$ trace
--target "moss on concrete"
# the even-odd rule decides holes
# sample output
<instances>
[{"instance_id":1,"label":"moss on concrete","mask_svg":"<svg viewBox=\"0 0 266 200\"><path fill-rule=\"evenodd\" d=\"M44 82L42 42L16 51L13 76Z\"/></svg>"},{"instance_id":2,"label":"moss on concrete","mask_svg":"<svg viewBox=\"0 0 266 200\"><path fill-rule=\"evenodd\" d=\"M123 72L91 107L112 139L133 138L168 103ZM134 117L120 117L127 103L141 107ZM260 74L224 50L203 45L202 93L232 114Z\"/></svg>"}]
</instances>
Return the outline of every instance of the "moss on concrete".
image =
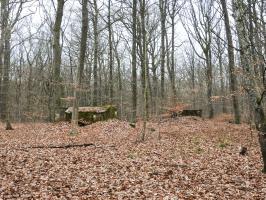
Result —
<instances>
[{"instance_id":1,"label":"moss on concrete","mask_svg":"<svg viewBox=\"0 0 266 200\"><path fill-rule=\"evenodd\" d=\"M115 106L111 105L104 105L106 106L96 107L81 107L79 110L79 116L78 118L87 122L93 123L98 121L102 121L114 118L118 117L117 116L117 109ZM67 109L65 113L65 117L66 121L71 121L72 115L72 107L71 107Z\"/></svg>"}]
</instances>

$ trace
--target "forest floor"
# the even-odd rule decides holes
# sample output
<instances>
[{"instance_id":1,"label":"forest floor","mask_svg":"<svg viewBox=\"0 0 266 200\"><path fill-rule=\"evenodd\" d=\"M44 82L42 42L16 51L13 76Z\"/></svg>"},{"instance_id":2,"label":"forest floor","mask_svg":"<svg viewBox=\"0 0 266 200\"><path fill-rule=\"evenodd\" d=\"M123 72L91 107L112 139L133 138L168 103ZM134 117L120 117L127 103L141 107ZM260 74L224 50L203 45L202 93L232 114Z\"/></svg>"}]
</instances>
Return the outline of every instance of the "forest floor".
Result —
<instances>
[{"instance_id":1,"label":"forest floor","mask_svg":"<svg viewBox=\"0 0 266 200\"><path fill-rule=\"evenodd\" d=\"M199 118L186 117L166 120L162 122L149 122L145 142L137 142L141 131L141 123L137 123L136 128L132 128L128 123L116 120L96 123L79 129L80 134L74 136L69 135L70 124L61 122L56 124L40 123L13 124L14 131L5 131L2 124L0 131L0 199L128 199L249 199L266 199L266 176L261 173L262 165L261 156L256 132L251 130L249 126L244 124L239 125L231 124L226 120L219 119L211 120L203 120ZM57 148L66 145L81 144L94 143L87 147ZM248 147L248 155L244 156L239 155L239 148L242 144Z\"/></svg>"}]
</instances>

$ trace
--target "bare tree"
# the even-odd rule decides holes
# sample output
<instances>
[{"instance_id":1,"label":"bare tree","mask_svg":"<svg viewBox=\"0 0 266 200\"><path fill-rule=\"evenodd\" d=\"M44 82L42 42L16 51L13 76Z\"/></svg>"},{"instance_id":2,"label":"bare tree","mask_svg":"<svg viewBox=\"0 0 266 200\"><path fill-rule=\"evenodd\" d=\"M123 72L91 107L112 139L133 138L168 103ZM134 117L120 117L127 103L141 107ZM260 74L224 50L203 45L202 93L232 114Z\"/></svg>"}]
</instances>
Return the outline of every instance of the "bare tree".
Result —
<instances>
[{"instance_id":1,"label":"bare tree","mask_svg":"<svg viewBox=\"0 0 266 200\"><path fill-rule=\"evenodd\" d=\"M145 17L146 11L146 1L144 0L140 0L140 6L141 24L141 28L142 46L142 57L141 55L143 65L142 65L144 72L144 100L143 119L143 129L142 133L141 140L144 141L145 137L146 130L147 116L148 93L148 83L147 66L147 46L146 39L147 41L146 34L146 21Z\"/></svg>"},{"instance_id":2,"label":"bare tree","mask_svg":"<svg viewBox=\"0 0 266 200\"><path fill-rule=\"evenodd\" d=\"M214 39L216 48L213 50L217 50L215 51L214 51L216 58L217 56L219 69L220 88L220 93L222 100L222 111L223 113L227 113L226 97L225 76L225 68L223 60L224 57L223 57L225 50L224 40L222 37L222 26L219 24L217 24L216 31L216 36Z\"/></svg>"},{"instance_id":3,"label":"bare tree","mask_svg":"<svg viewBox=\"0 0 266 200\"><path fill-rule=\"evenodd\" d=\"M177 94L175 78L175 45L176 47L175 40L176 35L175 32L175 28L176 30L175 24L176 24L175 20L177 15L182 7L183 6L178 4L178 0L172 0L168 5L168 10L170 19L171 27L171 66L168 70L169 74L173 96L174 101L178 100L177 99Z\"/></svg>"},{"instance_id":4,"label":"bare tree","mask_svg":"<svg viewBox=\"0 0 266 200\"><path fill-rule=\"evenodd\" d=\"M56 111L60 112L60 108L62 92L62 83L60 71L61 71L61 53L62 51L60 43L61 29L65 0L58 0L57 2L57 6L55 20L53 28L53 88L53 94L52 113L53 111L52 117L53 118L49 120L55 121L55 117Z\"/></svg>"},{"instance_id":5,"label":"bare tree","mask_svg":"<svg viewBox=\"0 0 266 200\"><path fill-rule=\"evenodd\" d=\"M247 3L240 0L232 0L234 16L236 23L237 34L240 51L240 63L243 69L244 82L243 85L248 95L249 99L249 103L256 127L259 132L259 141L264 165L262 171L266 174L266 136L265 138L266 130L265 117L264 110L262 104L266 91L266 86L265 77L261 79L255 79L259 76L255 72L257 65L257 59L263 52L258 52L255 44L254 23L253 15L256 14L252 12L252 2L249 0ZM265 64L264 66L264 75L265 71Z\"/></svg>"},{"instance_id":6,"label":"bare tree","mask_svg":"<svg viewBox=\"0 0 266 200\"><path fill-rule=\"evenodd\" d=\"M215 25L214 21L216 13L213 9L214 1L212 0L197 1L197 3L194 3L190 0L188 9L190 11L183 14L188 18L187 24L184 21L184 17L182 17L182 23L188 34L189 40L196 54L205 61L206 67L207 91L208 104L209 112L209 118L213 118L214 114L213 101L212 103L213 81L213 72L212 53L211 49L212 39L212 32ZM195 40L197 42L203 52L203 56L199 53L198 53L194 44ZM189 21L192 24L188 25Z\"/></svg>"},{"instance_id":7,"label":"bare tree","mask_svg":"<svg viewBox=\"0 0 266 200\"><path fill-rule=\"evenodd\" d=\"M132 13L132 53L131 52L132 60L132 81L131 85L132 89L132 121L135 122L136 122L137 109L137 51L136 53L137 49L137 0L133 0Z\"/></svg>"},{"instance_id":8,"label":"bare tree","mask_svg":"<svg viewBox=\"0 0 266 200\"><path fill-rule=\"evenodd\" d=\"M88 10L87 6L88 4L88 0L82 0L82 21L81 36L80 45L79 62L76 79L74 90L74 99L72 115L72 133L75 134L77 133L78 117L79 101L80 91L82 84L84 69L85 60L85 56L87 45L88 24Z\"/></svg>"},{"instance_id":9,"label":"bare tree","mask_svg":"<svg viewBox=\"0 0 266 200\"><path fill-rule=\"evenodd\" d=\"M0 80L1 78L0 85L0 109L1 119L7 122L7 128L12 129L12 128L9 121L10 116L9 109L9 99L10 71L11 49L12 51L11 44L11 37L12 31L14 27L18 22L21 18L21 14L23 7L24 3L28 2L22 0L18 1L2 0L1 3L1 27L0 50L0 71L1 69L0 76L1 74Z\"/></svg>"},{"instance_id":10,"label":"bare tree","mask_svg":"<svg viewBox=\"0 0 266 200\"><path fill-rule=\"evenodd\" d=\"M94 0L93 3L94 12L93 15L93 42L94 40L93 46L94 52L93 65L93 104L95 107L98 103L98 99L97 101L99 89L98 86L98 37L99 33L98 26L98 18L99 12L97 2L97 0Z\"/></svg>"},{"instance_id":11,"label":"bare tree","mask_svg":"<svg viewBox=\"0 0 266 200\"><path fill-rule=\"evenodd\" d=\"M166 13L167 5L167 0L159 0L160 17L161 23L161 60L160 58L161 64L161 96L161 100L163 100L165 91L165 57L166 51L165 46L166 28L166 23L167 11Z\"/></svg>"},{"instance_id":12,"label":"bare tree","mask_svg":"<svg viewBox=\"0 0 266 200\"><path fill-rule=\"evenodd\" d=\"M114 94L113 87L113 51L112 34L112 30L111 13L111 0L108 0L108 31L108 35L109 53L109 99L110 103L113 103L113 98Z\"/></svg>"},{"instance_id":13,"label":"bare tree","mask_svg":"<svg viewBox=\"0 0 266 200\"><path fill-rule=\"evenodd\" d=\"M224 18L225 27L227 40L228 56L229 65L230 85L230 90L232 94L233 106L234 110L235 122L237 124L241 123L240 122L241 115L240 117L239 101L237 95L237 80L235 72L235 68L234 51L233 42L230 25L226 2L225 0L221 0L221 2Z\"/></svg>"}]
</instances>

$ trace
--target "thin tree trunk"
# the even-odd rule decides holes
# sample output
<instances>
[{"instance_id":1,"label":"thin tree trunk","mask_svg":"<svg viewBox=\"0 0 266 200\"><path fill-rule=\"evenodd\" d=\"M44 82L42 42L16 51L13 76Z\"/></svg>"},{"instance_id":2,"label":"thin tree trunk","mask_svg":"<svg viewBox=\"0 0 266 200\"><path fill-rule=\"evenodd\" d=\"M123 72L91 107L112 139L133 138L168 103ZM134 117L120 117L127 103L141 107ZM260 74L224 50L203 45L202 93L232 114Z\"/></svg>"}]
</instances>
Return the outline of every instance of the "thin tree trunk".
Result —
<instances>
[{"instance_id":1,"label":"thin tree trunk","mask_svg":"<svg viewBox=\"0 0 266 200\"><path fill-rule=\"evenodd\" d=\"M217 42L218 54L219 72L220 78L220 88L221 86L220 93L222 97L223 95L222 102L222 111L223 113L227 113L225 98L225 87L223 71L222 54L223 54L221 46L221 42L220 38L217 38Z\"/></svg>"},{"instance_id":2,"label":"thin tree trunk","mask_svg":"<svg viewBox=\"0 0 266 200\"><path fill-rule=\"evenodd\" d=\"M112 33L111 16L111 0L108 0L108 35L109 51L109 103L113 104L113 97L114 93L113 88L113 50L112 37Z\"/></svg>"},{"instance_id":3,"label":"thin tree trunk","mask_svg":"<svg viewBox=\"0 0 266 200\"><path fill-rule=\"evenodd\" d=\"M97 0L94 0L94 5L93 3L94 9L93 26L93 32L94 42L93 46L94 52L93 69L93 79L94 77L93 84L93 106L96 106L98 103L98 95L99 91L98 84L98 73L97 75L98 67L98 13Z\"/></svg>"},{"instance_id":4,"label":"thin tree trunk","mask_svg":"<svg viewBox=\"0 0 266 200\"><path fill-rule=\"evenodd\" d=\"M33 77L32 73L33 63L35 61L30 61L30 57L29 52L27 52L27 56L26 54L29 70L28 80L27 87L27 111L30 112L31 112L32 106L32 75Z\"/></svg>"},{"instance_id":5,"label":"thin tree trunk","mask_svg":"<svg viewBox=\"0 0 266 200\"><path fill-rule=\"evenodd\" d=\"M117 48L118 43L115 47L115 56L117 63L118 79L118 88L120 99L120 118L122 118L123 114L123 92L122 77L121 67L121 63L119 55Z\"/></svg>"},{"instance_id":6,"label":"thin tree trunk","mask_svg":"<svg viewBox=\"0 0 266 200\"><path fill-rule=\"evenodd\" d=\"M136 52L137 46L137 0L133 0L132 17L133 21L132 28L132 35L133 39L132 44L132 86L131 84L132 90L132 122L136 122L137 108L137 56Z\"/></svg>"},{"instance_id":7,"label":"thin tree trunk","mask_svg":"<svg viewBox=\"0 0 266 200\"><path fill-rule=\"evenodd\" d=\"M171 50L171 70L170 75L172 91L174 99L174 102L178 101L177 100L177 94L175 82L175 55L174 57L175 49L175 24L174 19L175 21L174 13L171 17L171 21L172 33L171 38L172 36L171 47L172 45Z\"/></svg>"},{"instance_id":8,"label":"thin tree trunk","mask_svg":"<svg viewBox=\"0 0 266 200\"><path fill-rule=\"evenodd\" d=\"M99 65L98 72L99 72L98 79L99 82L98 87L99 89L97 95L98 93L98 104L101 105L102 105L104 100L102 99L104 98L102 94L102 87L103 89L104 87L103 91L106 91L103 93L108 94L108 91L109 88L107 84L105 82L103 85L103 76L105 80L109 80L107 78L107 73L109 72L105 72L104 69L104 61L99 59L98 57L98 67ZM107 94L107 98L108 98L108 95Z\"/></svg>"},{"instance_id":9,"label":"thin tree trunk","mask_svg":"<svg viewBox=\"0 0 266 200\"><path fill-rule=\"evenodd\" d=\"M222 97L223 95L222 102L222 111L223 113L227 113L227 109L226 105L225 96L226 95L225 92L226 92L225 87L224 80L223 69L222 58L223 57L219 56L219 71L220 77L221 93Z\"/></svg>"},{"instance_id":10,"label":"thin tree trunk","mask_svg":"<svg viewBox=\"0 0 266 200\"><path fill-rule=\"evenodd\" d=\"M160 15L161 25L161 51L160 55L161 59L160 58L161 64L161 102L164 98L165 94L165 59L165 43L166 29L165 25L166 21L166 7L167 1L165 0L159 0Z\"/></svg>"},{"instance_id":11,"label":"thin tree trunk","mask_svg":"<svg viewBox=\"0 0 266 200\"><path fill-rule=\"evenodd\" d=\"M145 14L146 4L145 0L142 0L141 3L141 24L142 42L142 49L143 47L142 54L142 60L144 71L144 100L143 119L144 122L143 125L143 130L141 138L142 141L144 141L146 132L147 114L148 100L148 88L147 77L148 79L147 70L147 61L146 63L147 56L147 52L146 33L146 28L145 23L146 25Z\"/></svg>"},{"instance_id":12,"label":"thin tree trunk","mask_svg":"<svg viewBox=\"0 0 266 200\"><path fill-rule=\"evenodd\" d=\"M195 85L195 61L194 52L192 52L191 63L190 69L191 71L191 75L192 89L193 103L193 107L195 110L196 104L196 93L195 88L196 90Z\"/></svg>"},{"instance_id":13,"label":"thin tree trunk","mask_svg":"<svg viewBox=\"0 0 266 200\"><path fill-rule=\"evenodd\" d=\"M1 2L1 6L0 10L1 14L0 20L1 26L2 27L0 31L1 31L0 38L0 119L3 119L3 103L2 94L2 90L3 84L2 86L3 72L3 60L2 60L4 52L4 32L3 28L5 23L5 18L3 17L5 12L5 2L4 0Z\"/></svg>"}]
</instances>

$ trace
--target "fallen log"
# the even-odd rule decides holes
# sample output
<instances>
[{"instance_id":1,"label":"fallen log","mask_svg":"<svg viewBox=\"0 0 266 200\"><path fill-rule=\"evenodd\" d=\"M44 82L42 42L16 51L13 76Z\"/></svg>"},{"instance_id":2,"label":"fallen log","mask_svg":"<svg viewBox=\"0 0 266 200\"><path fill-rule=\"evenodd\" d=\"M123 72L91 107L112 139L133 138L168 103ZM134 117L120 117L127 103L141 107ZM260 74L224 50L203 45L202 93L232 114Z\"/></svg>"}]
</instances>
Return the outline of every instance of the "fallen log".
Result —
<instances>
[{"instance_id":1,"label":"fallen log","mask_svg":"<svg viewBox=\"0 0 266 200\"><path fill-rule=\"evenodd\" d=\"M89 144L74 144L62 145L58 145L42 146L34 146L30 147L32 146L21 148L14 148L8 149L4 148L0 148L0 152L1 150L10 151L10 150L25 151L27 152L31 149L58 149L62 148L63 149L79 147L87 147L92 146L96 148L106 149L104 148L107 147L113 147L114 149L115 145L101 146L96 146L96 145L92 143L87 143Z\"/></svg>"},{"instance_id":2,"label":"fallen log","mask_svg":"<svg viewBox=\"0 0 266 200\"><path fill-rule=\"evenodd\" d=\"M91 143L86 143L82 144L72 144L62 145L58 145L42 146L38 146L28 147L31 148L48 148L46 149L52 148L50 149L56 148L60 148L65 149L69 148L82 147L95 146L95 144Z\"/></svg>"}]
</instances>

